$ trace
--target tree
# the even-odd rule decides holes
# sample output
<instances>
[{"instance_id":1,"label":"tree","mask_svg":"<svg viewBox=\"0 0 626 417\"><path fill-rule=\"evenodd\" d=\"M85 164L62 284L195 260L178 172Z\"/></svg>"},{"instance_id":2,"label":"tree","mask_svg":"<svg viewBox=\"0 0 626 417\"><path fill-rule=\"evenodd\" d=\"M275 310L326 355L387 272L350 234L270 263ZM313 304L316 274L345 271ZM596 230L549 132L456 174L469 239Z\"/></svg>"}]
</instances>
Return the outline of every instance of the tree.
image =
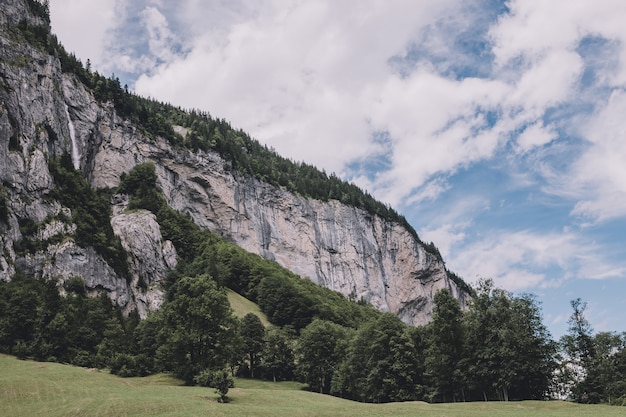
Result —
<instances>
[{"instance_id":1,"label":"tree","mask_svg":"<svg viewBox=\"0 0 626 417\"><path fill-rule=\"evenodd\" d=\"M227 369L221 369L217 370L204 370L194 377L194 381L197 385L215 388L215 393L220 395L219 402L224 403L228 402L227 394L228 394L230 388L234 387L234 380Z\"/></svg>"},{"instance_id":2,"label":"tree","mask_svg":"<svg viewBox=\"0 0 626 417\"><path fill-rule=\"evenodd\" d=\"M380 403L394 401L403 401L420 399L420 391L417 383L419 378L416 351L405 325L394 315L387 313L382 315L376 320L367 324L360 329L350 343L346 359L342 363L336 376L333 381L333 393L359 401Z\"/></svg>"},{"instance_id":3,"label":"tree","mask_svg":"<svg viewBox=\"0 0 626 417\"><path fill-rule=\"evenodd\" d=\"M18 273L9 283L1 282L0 293L0 350L7 353L11 353L21 357L26 357L32 355L34 341L38 323L37 313L40 309L42 303L41 296L41 286L39 281Z\"/></svg>"},{"instance_id":4,"label":"tree","mask_svg":"<svg viewBox=\"0 0 626 417\"><path fill-rule=\"evenodd\" d=\"M465 320L467 328L467 353L463 362L468 387L480 394L485 401L491 398L507 401L511 398L520 399L531 399L546 398L550 376L555 367L555 348L545 327L541 321L540 309L533 298L529 296L515 297L505 291L495 288L491 280L481 280ZM528 384L536 385L529 389Z\"/></svg>"},{"instance_id":5,"label":"tree","mask_svg":"<svg viewBox=\"0 0 626 417\"><path fill-rule=\"evenodd\" d=\"M556 359L557 347L546 327L542 322L541 311L535 297L530 295L522 295L511 300L510 343L517 353L510 365L515 371L511 381L511 395L517 399L544 399L548 397L551 383L551 378L557 366Z\"/></svg>"},{"instance_id":6,"label":"tree","mask_svg":"<svg viewBox=\"0 0 626 417\"><path fill-rule=\"evenodd\" d=\"M458 303L447 290L440 290L435 294L434 301L435 305L433 313L433 319L429 326L430 332L430 342L426 352L426 363L427 375L435 390L433 394L444 402L457 400L457 394L462 388L462 378L460 368L460 363L463 353L464 330L462 323L462 312Z\"/></svg>"},{"instance_id":7,"label":"tree","mask_svg":"<svg viewBox=\"0 0 626 417\"><path fill-rule=\"evenodd\" d=\"M561 338L561 345L566 357L566 365L571 371L572 381L570 382L571 388L571 394L576 401L581 402L590 402L589 398L587 382L587 373L591 369L595 355L595 351L593 343L592 327L585 317L585 311L588 304L578 297L577 299L570 301L573 311L568 322L569 326L568 333Z\"/></svg>"},{"instance_id":8,"label":"tree","mask_svg":"<svg viewBox=\"0 0 626 417\"><path fill-rule=\"evenodd\" d=\"M294 349L294 337L293 330L288 328L277 328L275 327L267 330L266 335L266 340L262 357L262 365L265 371L271 373L272 379L275 383L278 380L287 380L293 378L295 370Z\"/></svg>"},{"instance_id":9,"label":"tree","mask_svg":"<svg viewBox=\"0 0 626 417\"><path fill-rule=\"evenodd\" d=\"M600 332L593 337L594 351L594 357L588 370L584 383L587 396L586 401L592 403L615 403L621 397L626 396L626 380L622 362L622 368L620 371L620 357L623 361L624 355L624 341L618 334L607 332Z\"/></svg>"},{"instance_id":10,"label":"tree","mask_svg":"<svg viewBox=\"0 0 626 417\"><path fill-rule=\"evenodd\" d=\"M300 292L290 277L275 275L270 275L263 278L259 284L258 293L258 303L263 312L265 312L272 323L279 326L292 325L298 330L311 323L313 315L313 304L310 298Z\"/></svg>"},{"instance_id":11,"label":"tree","mask_svg":"<svg viewBox=\"0 0 626 417\"><path fill-rule=\"evenodd\" d=\"M297 363L297 372L301 377L309 386L311 390L319 391L321 393L328 393L333 375L338 365L343 358L342 343L346 341L347 337L347 333L346 329L334 323L316 319L303 329L296 349Z\"/></svg>"},{"instance_id":12,"label":"tree","mask_svg":"<svg viewBox=\"0 0 626 417\"><path fill-rule=\"evenodd\" d=\"M221 369L227 364L228 354L236 326L230 305L223 289L219 289L214 281L207 275L201 275L194 278L184 277L175 282L170 289L167 300L160 311L163 316L164 326L162 334L163 341L156 353L159 361L165 369L172 371L189 385L200 371L207 369L212 370Z\"/></svg>"},{"instance_id":13,"label":"tree","mask_svg":"<svg viewBox=\"0 0 626 417\"><path fill-rule=\"evenodd\" d=\"M247 313L241 321L240 332L249 364L250 373L250 377L254 379L254 371L260 361L260 355L263 350L265 340L265 329L261 321L258 316L252 313Z\"/></svg>"}]
</instances>

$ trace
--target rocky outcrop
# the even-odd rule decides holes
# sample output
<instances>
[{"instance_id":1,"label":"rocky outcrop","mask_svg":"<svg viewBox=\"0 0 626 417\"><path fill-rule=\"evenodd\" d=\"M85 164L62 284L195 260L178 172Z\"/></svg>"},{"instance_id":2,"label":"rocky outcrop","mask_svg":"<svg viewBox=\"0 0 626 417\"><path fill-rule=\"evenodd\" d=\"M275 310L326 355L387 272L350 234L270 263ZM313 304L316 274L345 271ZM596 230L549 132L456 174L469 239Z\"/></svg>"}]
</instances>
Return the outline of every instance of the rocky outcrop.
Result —
<instances>
[{"instance_id":1,"label":"rocky outcrop","mask_svg":"<svg viewBox=\"0 0 626 417\"><path fill-rule=\"evenodd\" d=\"M130 268L132 272L131 286L134 290L135 300L140 316L145 316L149 310L158 309L163 301L163 293L161 288L158 284L164 279L168 271L175 268L177 264L177 253L171 241L163 241L159 226L154 215L146 210L139 210L131 213L122 212L113 216L111 222L114 232L120 237L122 245L128 254Z\"/></svg>"},{"instance_id":2,"label":"rocky outcrop","mask_svg":"<svg viewBox=\"0 0 626 417\"><path fill-rule=\"evenodd\" d=\"M426 251L415 237L402 226L335 201L325 202L308 199L232 171L229 164L216 153L194 152L174 147L161 138L147 137L133 124L118 117L112 105L98 103L87 89L72 75L62 73L58 59L0 28L0 174L9 209L6 221L0 221L0 278L9 279L17 270L43 277L62 277L81 276L91 291L105 291L119 304L127 309L137 307L142 315L160 305L162 297L158 284L176 264L176 253L171 243L163 240L154 215L145 211L127 212L123 196L116 196L111 224L127 252L131 277L119 277L93 249L78 247L71 237L75 226L63 219L71 218L71 212L49 196L54 184L48 168L48 161L63 154L72 155L74 165L95 188L118 186L121 175L140 163L151 161L155 164L160 186L168 203L177 210L190 215L194 221L249 251L275 261L303 277L353 298L366 300L381 310L395 313L408 323L421 324L429 321L434 293L445 287L464 304L467 296L449 279L443 261ZM39 223L37 240L54 242L35 253L17 254L13 246L23 238L19 227L26 219ZM26 4L20 0L11 0L2 5L2 27L6 28L25 18L37 20L23 11ZM186 129L176 127L177 133L185 135Z\"/></svg>"},{"instance_id":3,"label":"rocky outcrop","mask_svg":"<svg viewBox=\"0 0 626 417\"><path fill-rule=\"evenodd\" d=\"M157 169L158 183L170 205L177 210L190 215L196 223L224 237L249 251L275 261L294 272L319 284L356 299L363 299L381 310L395 313L408 323L421 325L430 319L434 293L445 287L464 304L466 297L448 277L443 262L425 249L413 235L403 227L336 201L324 202L305 198L232 171L228 163L215 153L193 152L173 148L162 138L149 139L141 135L133 125L118 118L112 108L95 106L92 98L69 78L65 78L63 87L75 128L77 140L87 152L82 163L86 174L94 187L117 187L121 174L146 161L153 161Z\"/></svg>"}]
</instances>

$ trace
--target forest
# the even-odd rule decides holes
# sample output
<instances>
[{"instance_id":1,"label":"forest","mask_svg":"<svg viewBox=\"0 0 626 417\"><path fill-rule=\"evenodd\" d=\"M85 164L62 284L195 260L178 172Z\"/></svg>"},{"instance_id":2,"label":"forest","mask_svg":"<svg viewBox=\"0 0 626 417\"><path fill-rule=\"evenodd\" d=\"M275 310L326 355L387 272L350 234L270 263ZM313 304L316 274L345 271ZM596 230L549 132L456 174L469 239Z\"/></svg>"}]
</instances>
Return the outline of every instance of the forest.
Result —
<instances>
[{"instance_id":1,"label":"forest","mask_svg":"<svg viewBox=\"0 0 626 417\"><path fill-rule=\"evenodd\" d=\"M594 333L584 316L585 302L573 299L569 334L555 342L542 322L541 309L533 295L517 296L495 287L490 279L479 282L468 311L462 311L457 301L445 290L436 294L433 322L426 326L411 328L389 313L381 313L362 302L351 300L299 277L271 261L249 253L201 228L166 204L156 184L155 166L146 162L122 177L119 188L107 192L129 194L129 210L146 209L155 214L165 239L170 239L183 257L164 285L167 296L162 308L141 321L136 312L126 316L104 295L90 299L80 276L59 282L38 280L18 273L10 282L0 282L0 351L20 357L107 369L120 376L139 376L168 371L186 383L212 386L236 376L282 381L295 380L305 382L311 390L364 402L386 402L416 400L443 402L567 398L586 403L626 404L626 335ZM115 250L117 240L109 231L106 193L92 191L67 157L51 165L60 200L72 209L77 227L75 239L84 239L83 244ZM259 318L251 313L239 320L234 316L225 291L230 289L257 303L273 325L265 329ZM70 186L80 193L65 193Z\"/></svg>"}]
</instances>

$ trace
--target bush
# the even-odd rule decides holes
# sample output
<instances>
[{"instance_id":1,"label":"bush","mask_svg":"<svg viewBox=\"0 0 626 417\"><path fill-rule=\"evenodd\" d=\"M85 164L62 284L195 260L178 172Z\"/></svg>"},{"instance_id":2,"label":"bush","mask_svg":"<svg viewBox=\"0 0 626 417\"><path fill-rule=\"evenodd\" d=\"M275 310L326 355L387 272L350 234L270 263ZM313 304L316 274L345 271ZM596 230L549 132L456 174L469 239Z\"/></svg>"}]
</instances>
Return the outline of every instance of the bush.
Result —
<instances>
[{"instance_id":1,"label":"bush","mask_svg":"<svg viewBox=\"0 0 626 417\"><path fill-rule=\"evenodd\" d=\"M194 382L198 385L208 387L215 388L215 393L220 395L219 402L223 403L228 402L227 394L230 388L234 388L234 381L228 370L224 369L220 370L212 370L206 369L194 377Z\"/></svg>"}]
</instances>

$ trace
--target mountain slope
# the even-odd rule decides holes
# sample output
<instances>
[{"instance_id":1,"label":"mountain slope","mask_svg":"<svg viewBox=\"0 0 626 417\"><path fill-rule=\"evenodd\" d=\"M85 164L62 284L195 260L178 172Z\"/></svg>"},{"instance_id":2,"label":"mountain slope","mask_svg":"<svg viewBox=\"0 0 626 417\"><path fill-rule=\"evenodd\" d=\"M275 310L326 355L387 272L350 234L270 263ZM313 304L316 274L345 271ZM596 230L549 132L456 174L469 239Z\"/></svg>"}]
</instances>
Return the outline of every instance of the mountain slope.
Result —
<instances>
[{"instance_id":1,"label":"mountain slope","mask_svg":"<svg viewBox=\"0 0 626 417\"><path fill-rule=\"evenodd\" d=\"M49 167L52 160L66 157L94 189L118 187L121 176L140 163L151 162L156 166L157 183L171 207L190 216L195 223L318 284L337 291L353 299L367 301L382 311L390 311L412 325L429 321L435 292L446 287L464 305L468 297L467 287L447 271L439 254L424 245L403 218L361 192L351 205L345 195L320 199L294 192L290 182L298 182L297 176L276 180L270 175L255 175L254 160L246 157L259 145L225 123L155 103L126 93L117 82L87 71L48 34L49 22L33 0L9 0L2 3L0 83L0 169L6 213L0 244L0 277L8 280L16 270L42 277L82 276L90 290L106 290L114 301L129 310L138 306L141 314L160 305L162 295L159 284L176 264L176 251L170 242L164 241L153 215L147 211L127 212L125 196L113 196L111 226L127 256L128 270L113 265L109 253L118 243L106 234L90 246L79 240L81 223L75 218L81 207L71 207L55 195L55 178ZM336 178L317 174L319 187L332 189L329 183L347 187ZM281 169L293 171L294 163L280 163L273 167L279 178ZM35 244L23 246L24 239Z\"/></svg>"}]
</instances>

